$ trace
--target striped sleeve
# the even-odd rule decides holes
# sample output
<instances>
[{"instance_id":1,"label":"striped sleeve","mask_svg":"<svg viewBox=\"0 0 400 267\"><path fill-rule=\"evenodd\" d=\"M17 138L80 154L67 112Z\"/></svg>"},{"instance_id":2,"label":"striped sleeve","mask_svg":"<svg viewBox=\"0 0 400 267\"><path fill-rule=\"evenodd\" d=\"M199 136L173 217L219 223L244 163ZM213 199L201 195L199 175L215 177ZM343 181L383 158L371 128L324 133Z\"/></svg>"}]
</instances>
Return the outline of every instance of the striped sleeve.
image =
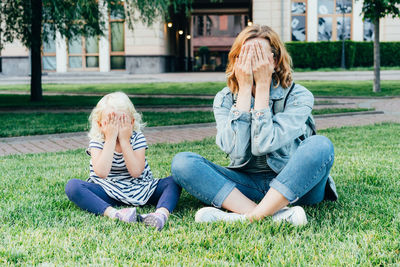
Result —
<instances>
[{"instance_id":1,"label":"striped sleeve","mask_svg":"<svg viewBox=\"0 0 400 267\"><path fill-rule=\"evenodd\" d=\"M132 142L132 149L135 150L141 149L143 148L148 149L147 143L145 138L143 134L141 133L137 133L133 139Z\"/></svg>"},{"instance_id":2,"label":"striped sleeve","mask_svg":"<svg viewBox=\"0 0 400 267\"><path fill-rule=\"evenodd\" d=\"M89 145L87 149L86 148L86 152L90 157L91 155L90 151L91 149L92 148L103 149L103 143L97 141L91 140L89 143Z\"/></svg>"}]
</instances>

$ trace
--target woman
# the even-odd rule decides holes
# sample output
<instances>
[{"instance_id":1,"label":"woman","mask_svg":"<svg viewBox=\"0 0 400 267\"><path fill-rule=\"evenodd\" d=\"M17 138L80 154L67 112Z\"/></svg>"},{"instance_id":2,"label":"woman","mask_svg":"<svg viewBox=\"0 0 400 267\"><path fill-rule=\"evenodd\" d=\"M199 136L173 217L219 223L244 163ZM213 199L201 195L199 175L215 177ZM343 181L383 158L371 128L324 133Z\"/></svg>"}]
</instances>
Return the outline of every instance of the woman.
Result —
<instances>
[{"instance_id":1,"label":"woman","mask_svg":"<svg viewBox=\"0 0 400 267\"><path fill-rule=\"evenodd\" d=\"M172 163L172 172L174 180L191 194L206 204L216 206L200 209L196 214L196 221L201 222L248 220L255 221L270 215L274 221L286 221L295 225L303 225L307 223L306 213L300 206L288 208L287 204L310 205L318 203L325 199L336 200L337 195L334 183L329 174L334 158L333 146L329 139L322 136L312 135L312 130L307 122L310 118L314 100L312 93L302 86L292 82L291 59L279 37L270 27L255 25L246 28L237 37L229 54L229 63L227 69L228 86L215 96L213 108L217 126L216 142L221 149L229 155L231 162L228 167L219 166L194 153L186 152L180 153L175 156ZM273 102L281 103L285 97L285 104L282 111L274 114ZM221 211L221 207L233 213Z\"/></svg>"}]
</instances>

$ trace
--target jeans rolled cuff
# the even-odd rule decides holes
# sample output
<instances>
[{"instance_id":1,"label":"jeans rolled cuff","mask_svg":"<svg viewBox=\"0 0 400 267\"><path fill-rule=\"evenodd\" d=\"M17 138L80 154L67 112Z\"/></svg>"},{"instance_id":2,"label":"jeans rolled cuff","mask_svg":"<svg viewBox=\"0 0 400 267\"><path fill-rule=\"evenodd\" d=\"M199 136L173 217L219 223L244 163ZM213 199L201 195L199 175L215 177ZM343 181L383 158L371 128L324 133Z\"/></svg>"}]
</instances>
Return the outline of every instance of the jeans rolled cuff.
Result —
<instances>
[{"instance_id":1,"label":"jeans rolled cuff","mask_svg":"<svg viewBox=\"0 0 400 267\"><path fill-rule=\"evenodd\" d=\"M283 195L289 202L291 204L292 204L298 200L299 198L292 190L285 185L280 182L276 179L274 179L270 182L269 186L272 188L273 188Z\"/></svg>"},{"instance_id":2,"label":"jeans rolled cuff","mask_svg":"<svg viewBox=\"0 0 400 267\"><path fill-rule=\"evenodd\" d=\"M219 208L221 208L222 204L227 197L232 191L235 187L235 184L232 182L228 182L224 184L224 185L218 192L213 199L211 204L216 207Z\"/></svg>"}]
</instances>

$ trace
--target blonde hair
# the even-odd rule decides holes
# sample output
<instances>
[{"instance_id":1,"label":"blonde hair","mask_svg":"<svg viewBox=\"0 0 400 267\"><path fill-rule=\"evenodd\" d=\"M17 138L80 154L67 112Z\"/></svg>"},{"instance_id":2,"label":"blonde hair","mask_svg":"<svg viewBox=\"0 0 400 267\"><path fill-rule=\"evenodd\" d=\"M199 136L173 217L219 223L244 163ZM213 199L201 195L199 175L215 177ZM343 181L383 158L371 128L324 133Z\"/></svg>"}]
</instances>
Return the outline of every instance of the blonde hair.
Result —
<instances>
[{"instance_id":1,"label":"blonde hair","mask_svg":"<svg viewBox=\"0 0 400 267\"><path fill-rule=\"evenodd\" d=\"M227 84L233 94L238 92L238 82L234 73L234 64L237 57L239 56L242 46L247 40L255 38L261 38L265 39L269 42L273 55L274 53L275 67L275 71L272 75L273 82L276 87L280 85L284 88L288 88L292 82L292 68L291 70L292 60L283 43L280 39L277 33L267 26L255 25L247 27L238 35L233 44L228 56L228 65L226 70Z\"/></svg>"},{"instance_id":2,"label":"blonde hair","mask_svg":"<svg viewBox=\"0 0 400 267\"><path fill-rule=\"evenodd\" d=\"M88 135L91 140L104 141L104 134L102 133L98 123L101 119L102 112L107 108L111 108L117 111L121 111L127 113L130 117L134 119L133 131L139 132L144 125L142 122L142 116L135 109L133 104L129 98L125 93L121 92L115 92L106 95L100 99L96 106L92 111L89 117L90 129Z\"/></svg>"}]
</instances>

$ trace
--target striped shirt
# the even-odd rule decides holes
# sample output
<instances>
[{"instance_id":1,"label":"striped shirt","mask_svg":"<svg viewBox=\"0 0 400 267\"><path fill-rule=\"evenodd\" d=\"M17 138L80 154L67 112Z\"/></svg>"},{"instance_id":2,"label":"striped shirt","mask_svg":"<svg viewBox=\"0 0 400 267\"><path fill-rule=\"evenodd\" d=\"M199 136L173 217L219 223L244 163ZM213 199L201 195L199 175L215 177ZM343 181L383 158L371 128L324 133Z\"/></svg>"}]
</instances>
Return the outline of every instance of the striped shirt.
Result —
<instances>
[{"instance_id":1,"label":"striped shirt","mask_svg":"<svg viewBox=\"0 0 400 267\"><path fill-rule=\"evenodd\" d=\"M90 160L90 176L87 181L94 183L99 184L111 198L115 199L128 205L132 205L137 206L146 204L146 203L153 193L158 183L159 179L154 179L146 158L145 161L145 167L141 175L135 178L131 176L126 166L122 153L114 152L114 154L111 169L107 178L103 179L96 175L93 168L92 160ZM144 135L139 132L133 132L130 140L133 150L144 149L148 148ZM103 149L104 143L91 140L89 144L89 148L86 151L89 156L90 152L91 148Z\"/></svg>"}]
</instances>

